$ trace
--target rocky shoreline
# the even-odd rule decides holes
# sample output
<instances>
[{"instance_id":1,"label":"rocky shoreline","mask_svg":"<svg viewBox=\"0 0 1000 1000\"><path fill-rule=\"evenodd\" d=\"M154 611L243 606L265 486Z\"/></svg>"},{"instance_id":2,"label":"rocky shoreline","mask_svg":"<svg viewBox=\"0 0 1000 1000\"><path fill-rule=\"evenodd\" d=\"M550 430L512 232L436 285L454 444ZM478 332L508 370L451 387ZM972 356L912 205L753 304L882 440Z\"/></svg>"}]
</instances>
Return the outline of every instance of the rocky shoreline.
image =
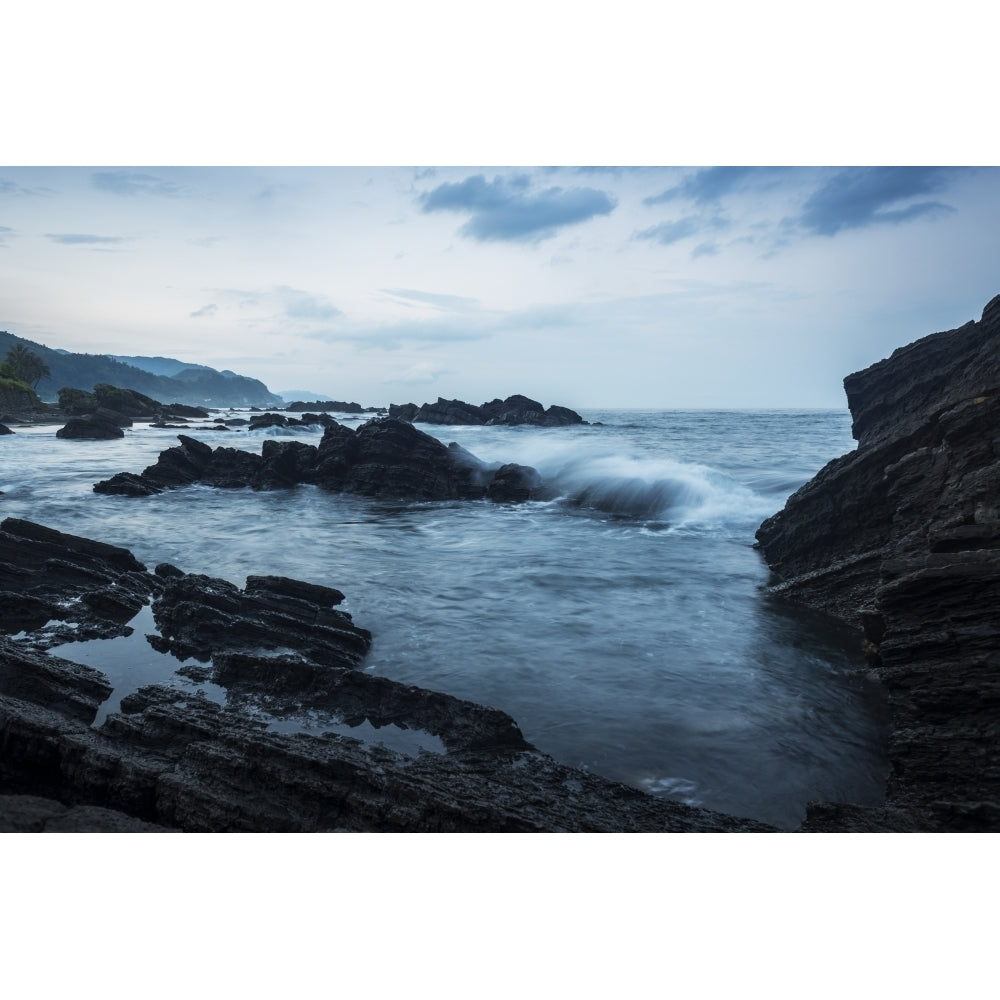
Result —
<instances>
[{"instance_id":1,"label":"rocky shoreline","mask_svg":"<svg viewBox=\"0 0 1000 1000\"><path fill-rule=\"evenodd\" d=\"M882 809L828 804L810 807L805 830L991 831L1000 829L1000 571L1000 295L986 305L980 321L920 339L869 368L844 379L858 449L830 463L758 529L757 540L768 563L784 580L773 589L785 598L832 614L862 630L872 674L887 690L892 716L886 801Z\"/></svg>"},{"instance_id":2,"label":"rocky shoreline","mask_svg":"<svg viewBox=\"0 0 1000 1000\"><path fill-rule=\"evenodd\" d=\"M151 573L126 550L8 517L0 534L0 830L403 831L766 831L765 824L681 805L560 764L525 741L514 719L496 710L369 674L362 667L371 636L337 608L344 596L336 588L270 576L250 576L243 588L161 564ZM1000 295L988 303L979 322L923 338L844 380L858 449L829 463L757 531L757 545L777 577L772 594L834 616L856 628L873 676L887 692L891 712L886 795L883 806L812 802L800 830L808 832L994 831L1000 828L1000 505ZM326 426L319 446L268 439L259 455L205 444L185 435L142 474L118 473L95 490L140 497L189 483L272 490L297 485L411 499L529 499L544 489L534 469L486 465L456 445L447 446L395 416L348 429L326 415L303 415ZM113 688L103 673L70 661L73 640L130 635L135 615L149 604L158 632L146 641L160 655L198 661L178 668L175 682L142 687L94 725ZM360 735L284 731L306 715ZM389 731L418 736L418 749L392 750L378 739ZM224 692L215 701L199 685Z\"/></svg>"},{"instance_id":3,"label":"rocky shoreline","mask_svg":"<svg viewBox=\"0 0 1000 1000\"><path fill-rule=\"evenodd\" d=\"M8 517L0 526L0 601L4 631L0 645L0 829L244 831L765 831L766 825L675 803L563 765L526 742L513 719L499 711L359 670L371 636L336 607L344 596L332 587L268 576L251 576L242 590L227 581L189 574L163 563L150 572L124 549ZM180 669L176 684L148 685L131 694L97 726L92 725L113 687L102 672L67 660L76 638L127 634L135 611L149 601L159 633L146 639L159 655L199 659L205 667ZM305 715L369 735L367 740L331 731L320 734L274 731L275 720L295 721ZM379 742L381 732L420 734L431 749L396 751ZM199 688L209 680L225 691L224 705L212 700Z\"/></svg>"}]
</instances>

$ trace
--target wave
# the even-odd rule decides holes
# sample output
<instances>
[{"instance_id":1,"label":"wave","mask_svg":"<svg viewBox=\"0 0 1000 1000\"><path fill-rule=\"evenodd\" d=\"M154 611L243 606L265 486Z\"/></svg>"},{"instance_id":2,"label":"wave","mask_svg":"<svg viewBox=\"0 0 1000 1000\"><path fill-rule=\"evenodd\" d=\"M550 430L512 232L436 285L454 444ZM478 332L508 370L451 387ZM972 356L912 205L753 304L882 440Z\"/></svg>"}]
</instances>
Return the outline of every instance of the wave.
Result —
<instances>
[{"instance_id":1,"label":"wave","mask_svg":"<svg viewBox=\"0 0 1000 1000\"><path fill-rule=\"evenodd\" d=\"M754 520L773 512L773 502L708 466L681 463L668 460L641 460L604 456L565 463L553 477L545 477L562 502L573 506L593 509L613 516L643 521L665 522L672 527L704 526Z\"/></svg>"},{"instance_id":2,"label":"wave","mask_svg":"<svg viewBox=\"0 0 1000 1000\"><path fill-rule=\"evenodd\" d=\"M670 458L617 449L622 441L571 440L535 435L504 440L505 460L536 467L545 482L547 501L626 519L664 524L670 527L693 527L758 522L776 510L774 497L760 493L710 465L678 461ZM468 441L469 449L485 458L476 446L481 442Z\"/></svg>"}]
</instances>

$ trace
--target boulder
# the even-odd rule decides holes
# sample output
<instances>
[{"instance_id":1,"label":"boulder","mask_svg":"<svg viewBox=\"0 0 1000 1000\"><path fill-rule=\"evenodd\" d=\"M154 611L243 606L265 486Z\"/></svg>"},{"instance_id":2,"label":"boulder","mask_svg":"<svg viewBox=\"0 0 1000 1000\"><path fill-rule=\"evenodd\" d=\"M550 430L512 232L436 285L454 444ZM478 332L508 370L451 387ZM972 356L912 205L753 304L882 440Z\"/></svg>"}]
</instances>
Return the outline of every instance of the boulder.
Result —
<instances>
[{"instance_id":1,"label":"boulder","mask_svg":"<svg viewBox=\"0 0 1000 1000\"><path fill-rule=\"evenodd\" d=\"M102 419L98 415L88 415L70 418L65 425L56 432L56 436L61 439L84 440L107 440L124 437L124 432L118 424L118 418L110 419Z\"/></svg>"}]
</instances>

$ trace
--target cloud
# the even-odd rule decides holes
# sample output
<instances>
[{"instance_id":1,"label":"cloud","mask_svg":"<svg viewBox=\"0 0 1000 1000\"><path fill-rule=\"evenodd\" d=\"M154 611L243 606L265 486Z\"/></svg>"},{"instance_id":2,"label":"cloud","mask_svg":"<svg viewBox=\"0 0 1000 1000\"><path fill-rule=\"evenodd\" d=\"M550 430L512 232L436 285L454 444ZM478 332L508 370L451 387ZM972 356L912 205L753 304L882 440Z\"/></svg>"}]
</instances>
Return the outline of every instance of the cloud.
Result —
<instances>
[{"instance_id":1,"label":"cloud","mask_svg":"<svg viewBox=\"0 0 1000 1000\"><path fill-rule=\"evenodd\" d=\"M381 291L395 298L430 305L443 310L466 312L476 308L478 304L476 299L453 295L424 292L412 289L381 289Z\"/></svg>"},{"instance_id":2,"label":"cloud","mask_svg":"<svg viewBox=\"0 0 1000 1000\"><path fill-rule=\"evenodd\" d=\"M187 242L193 245L209 248L222 241L222 237L216 236L206 236L208 237L192 238L187 241Z\"/></svg>"},{"instance_id":3,"label":"cloud","mask_svg":"<svg viewBox=\"0 0 1000 1000\"><path fill-rule=\"evenodd\" d=\"M718 244L711 242L705 242L695 247L692 252L692 258L697 258L703 256L716 256L719 252Z\"/></svg>"},{"instance_id":4,"label":"cloud","mask_svg":"<svg viewBox=\"0 0 1000 1000\"><path fill-rule=\"evenodd\" d=\"M214 315L218 310L216 304L210 303L189 314L191 318L201 318Z\"/></svg>"},{"instance_id":5,"label":"cloud","mask_svg":"<svg viewBox=\"0 0 1000 1000\"><path fill-rule=\"evenodd\" d=\"M149 174L124 171L106 171L93 174L91 180L92 185L100 190L124 196L146 195L174 197L184 194L184 189L171 181L167 181Z\"/></svg>"},{"instance_id":6,"label":"cloud","mask_svg":"<svg viewBox=\"0 0 1000 1000\"><path fill-rule=\"evenodd\" d=\"M651 206L682 198L701 204L716 202L726 195L739 188L772 180L776 174L784 171L790 168L772 167L718 166L699 170L685 178L679 184L660 193L643 199L644 205Z\"/></svg>"},{"instance_id":7,"label":"cloud","mask_svg":"<svg viewBox=\"0 0 1000 1000\"><path fill-rule=\"evenodd\" d=\"M446 182L420 196L423 212L446 211L470 213L471 217L460 230L461 234L481 242L492 241L537 242L555 236L560 228L581 223L597 216L609 214L616 207L617 201L605 192L590 188L569 188L553 187L530 193L531 179L524 174L507 177L496 176L491 182L480 174L471 176L460 182Z\"/></svg>"},{"instance_id":8,"label":"cloud","mask_svg":"<svg viewBox=\"0 0 1000 1000\"><path fill-rule=\"evenodd\" d=\"M325 296L312 294L305 291L285 286L279 286L276 291L283 301L283 311L286 317L295 319L318 320L328 320L343 316L342 311L333 305Z\"/></svg>"},{"instance_id":9,"label":"cloud","mask_svg":"<svg viewBox=\"0 0 1000 1000\"><path fill-rule=\"evenodd\" d=\"M697 216L688 216L675 221L665 222L635 233L635 238L655 241L665 245L669 245L694 234L699 230L699 221Z\"/></svg>"},{"instance_id":10,"label":"cloud","mask_svg":"<svg viewBox=\"0 0 1000 1000\"><path fill-rule=\"evenodd\" d=\"M8 234L14 232L12 228L4 226L0 226L0 247L4 247L7 246L5 239L5 234Z\"/></svg>"},{"instance_id":11,"label":"cloud","mask_svg":"<svg viewBox=\"0 0 1000 1000\"><path fill-rule=\"evenodd\" d=\"M889 207L914 198L941 191L947 187L955 175L955 168L923 167L867 167L842 170L829 179L808 198L797 221L800 226L814 233L832 236L842 229L860 228L883 223L896 224L925 216L934 216L955 211L952 207L937 201L924 201L896 208Z\"/></svg>"},{"instance_id":12,"label":"cloud","mask_svg":"<svg viewBox=\"0 0 1000 1000\"><path fill-rule=\"evenodd\" d=\"M43 187L28 188L8 179L0 178L0 195L5 194L17 196L47 196L54 193L52 189Z\"/></svg>"},{"instance_id":13,"label":"cloud","mask_svg":"<svg viewBox=\"0 0 1000 1000\"><path fill-rule=\"evenodd\" d=\"M66 245L96 245L119 244L125 242L126 238L118 236L104 236L91 234L65 233L60 234L46 233L45 237L54 242Z\"/></svg>"},{"instance_id":14,"label":"cloud","mask_svg":"<svg viewBox=\"0 0 1000 1000\"><path fill-rule=\"evenodd\" d=\"M718 216L708 218L692 215L677 220L665 222L637 232L632 237L636 239L651 240L664 245L670 245L705 230L716 231L727 228L730 224L725 218Z\"/></svg>"}]
</instances>

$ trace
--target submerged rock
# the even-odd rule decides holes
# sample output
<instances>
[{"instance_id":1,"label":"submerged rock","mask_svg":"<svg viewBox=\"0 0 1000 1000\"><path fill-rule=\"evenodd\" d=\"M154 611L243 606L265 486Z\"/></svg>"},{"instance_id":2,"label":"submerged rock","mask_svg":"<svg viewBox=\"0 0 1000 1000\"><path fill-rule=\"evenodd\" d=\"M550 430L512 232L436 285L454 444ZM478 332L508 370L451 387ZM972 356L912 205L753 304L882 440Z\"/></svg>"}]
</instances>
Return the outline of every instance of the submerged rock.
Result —
<instances>
[{"instance_id":1,"label":"submerged rock","mask_svg":"<svg viewBox=\"0 0 1000 1000\"><path fill-rule=\"evenodd\" d=\"M774 590L790 599L831 613L861 629L873 671L888 691L892 713L886 808L861 814L858 807L816 806L807 818L807 829L1000 829L1000 593L1000 295L987 304L980 321L924 338L894 352L891 357L844 379L858 450L831 462L758 529L757 539L766 560L784 580Z\"/></svg>"}]
</instances>

